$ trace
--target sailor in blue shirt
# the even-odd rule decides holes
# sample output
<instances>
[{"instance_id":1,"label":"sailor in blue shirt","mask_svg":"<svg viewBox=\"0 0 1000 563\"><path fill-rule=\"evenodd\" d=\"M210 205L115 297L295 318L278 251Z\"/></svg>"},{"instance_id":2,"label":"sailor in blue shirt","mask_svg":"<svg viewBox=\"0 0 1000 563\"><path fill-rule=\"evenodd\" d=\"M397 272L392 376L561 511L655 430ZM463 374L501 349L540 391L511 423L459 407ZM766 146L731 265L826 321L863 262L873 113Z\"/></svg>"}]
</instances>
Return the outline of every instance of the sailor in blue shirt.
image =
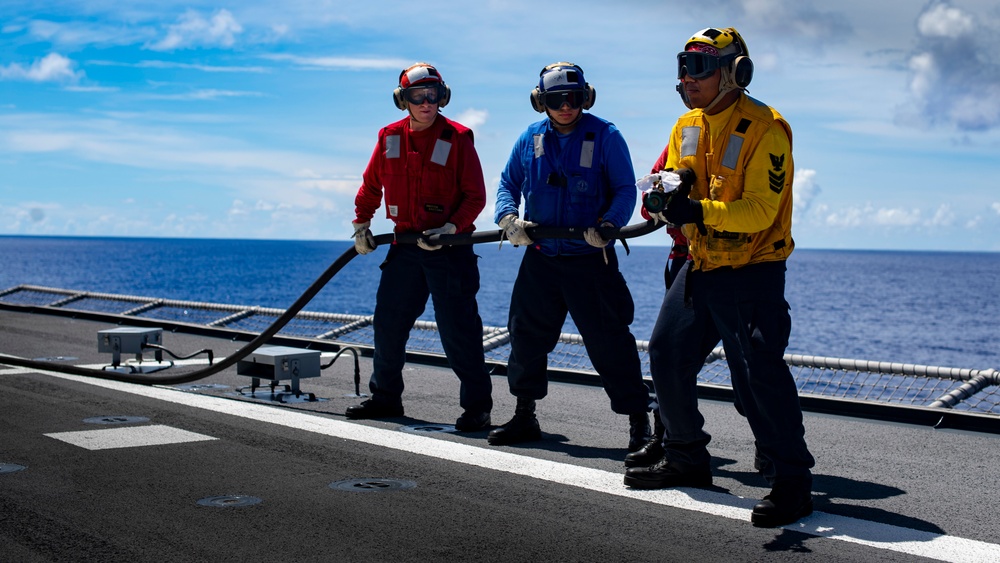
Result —
<instances>
[{"instance_id":1,"label":"sailor in blue shirt","mask_svg":"<svg viewBox=\"0 0 1000 563\"><path fill-rule=\"evenodd\" d=\"M508 366L508 384L518 403L512 420L490 432L488 443L498 445L541 439L534 403L547 395L547 355L555 348L568 312L579 330L595 370L599 373L614 412L630 416L629 452L641 448L650 434L648 418L648 390L643 382L635 338L629 329L634 313L634 302L619 268L613 240L603 240L595 226L625 227L636 205L635 175L626 141L614 124L583 111L593 106L596 92L585 80L581 67L562 61L545 67L531 96L532 107L548 117L529 126L515 144L499 183L495 219L513 245L526 247L512 293L508 325L511 337L511 351ZM535 226L585 228L585 239L531 239L526 229Z\"/></svg>"}]
</instances>

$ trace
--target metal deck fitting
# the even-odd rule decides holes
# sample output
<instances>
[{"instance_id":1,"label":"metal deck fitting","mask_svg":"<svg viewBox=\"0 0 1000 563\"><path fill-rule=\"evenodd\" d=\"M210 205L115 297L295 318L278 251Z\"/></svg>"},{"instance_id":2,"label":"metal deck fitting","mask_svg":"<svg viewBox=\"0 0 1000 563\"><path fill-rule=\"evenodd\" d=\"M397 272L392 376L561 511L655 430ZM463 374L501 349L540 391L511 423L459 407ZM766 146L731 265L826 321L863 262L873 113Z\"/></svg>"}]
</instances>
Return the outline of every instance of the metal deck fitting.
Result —
<instances>
[{"instance_id":1,"label":"metal deck fitting","mask_svg":"<svg viewBox=\"0 0 1000 563\"><path fill-rule=\"evenodd\" d=\"M98 331L98 352L105 353L112 353L112 367L117 368L121 363L121 353L135 354L135 360L142 363L144 350L149 343L162 347L162 328L122 327L115 328ZM154 357L159 364L163 362L162 349L154 349Z\"/></svg>"},{"instance_id":2,"label":"metal deck fitting","mask_svg":"<svg viewBox=\"0 0 1000 563\"><path fill-rule=\"evenodd\" d=\"M298 397L302 394L299 384L299 379L316 377L320 377L320 363L321 355L320 351L281 346L269 346L260 348L237 363L237 374L252 377L251 394L260 386L261 380L268 380L273 394L276 386L283 380L291 380L290 387L286 386L288 392ZM314 396L309 392L310 400L315 400Z\"/></svg>"}]
</instances>

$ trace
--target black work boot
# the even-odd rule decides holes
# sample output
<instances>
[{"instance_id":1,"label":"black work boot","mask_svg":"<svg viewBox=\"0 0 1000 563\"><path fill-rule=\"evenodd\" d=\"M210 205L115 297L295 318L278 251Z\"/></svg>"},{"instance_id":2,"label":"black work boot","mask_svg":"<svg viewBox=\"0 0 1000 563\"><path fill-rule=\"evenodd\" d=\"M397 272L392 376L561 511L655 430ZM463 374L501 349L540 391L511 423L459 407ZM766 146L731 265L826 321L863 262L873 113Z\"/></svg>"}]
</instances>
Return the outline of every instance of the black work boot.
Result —
<instances>
[{"instance_id":1,"label":"black work boot","mask_svg":"<svg viewBox=\"0 0 1000 563\"><path fill-rule=\"evenodd\" d=\"M369 399L359 404L348 407L345 413L346 417L352 419L373 419L403 417L404 412L401 404L396 405L377 402L373 399Z\"/></svg>"},{"instance_id":2,"label":"black work boot","mask_svg":"<svg viewBox=\"0 0 1000 563\"><path fill-rule=\"evenodd\" d=\"M455 427L456 431L461 432L473 432L485 429L491 425L490 411L476 412L467 410L456 420Z\"/></svg>"},{"instance_id":3,"label":"black work boot","mask_svg":"<svg viewBox=\"0 0 1000 563\"><path fill-rule=\"evenodd\" d=\"M630 422L628 452L635 452L642 448L650 439L652 432L646 412L634 413L630 415Z\"/></svg>"},{"instance_id":4,"label":"black work boot","mask_svg":"<svg viewBox=\"0 0 1000 563\"><path fill-rule=\"evenodd\" d=\"M769 494L753 507L751 517L752 526L770 528L777 527L793 523L813 513L813 504L810 489L797 486L791 486L775 485Z\"/></svg>"},{"instance_id":5,"label":"black work boot","mask_svg":"<svg viewBox=\"0 0 1000 563\"><path fill-rule=\"evenodd\" d=\"M537 440L541 439L540 427L535 414L535 401L531 399L518 398L514 416L511 420L499 427L492 430L488 435L488 444L493 445L506 445Z\"/></svg>"},{"instance_id":6,"label":"black work boot","mask_svg":"<svg viewBox=\"0 0 1000 563\"><path fill-rule=\"evenodd\" d=\"M687 466L669 461L665 457L650 467L627 469L624 479L624 484L630 487L640 489L659 489L677 487L683 487L706 488L712 486L712 477L711 470L708 464L701 466Z\"/></svg>"},{"instance_id":7,"label":"black work boot","mask_svg":"<svg viewBox=\"0 0 1000 563\"><path fill-rule=\"evenodd\" d=\"M662 445L662 441L665 433L665 428L660 418L658 409L654 409L653 414L653 430L652 435L641 448L625 456L625 467L647 467L651 466L662 459L665 455L665 451Z\"/></svg>"}]
</instances>

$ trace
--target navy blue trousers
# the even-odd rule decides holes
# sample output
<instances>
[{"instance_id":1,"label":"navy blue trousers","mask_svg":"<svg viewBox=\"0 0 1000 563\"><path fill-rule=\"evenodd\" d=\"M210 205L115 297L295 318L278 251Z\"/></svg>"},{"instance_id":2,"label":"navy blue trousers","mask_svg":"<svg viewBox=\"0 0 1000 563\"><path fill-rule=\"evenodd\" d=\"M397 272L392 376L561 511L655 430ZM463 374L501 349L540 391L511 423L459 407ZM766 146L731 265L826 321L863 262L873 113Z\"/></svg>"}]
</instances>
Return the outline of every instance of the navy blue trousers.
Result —
<instances>
[{"instance_id":1,"label":"navy blue trousers","mask_svg":"<svg viewBox=\"0 0 1000 563\"><path fill-rule=\"evenodd\" d=\"M686 465L707 465L711 459L706 446L712 437L703 430L704 419L698 408L697 376L710 352L721 341L725 351L739 410L747 418L764 462L763 475L772 486L783 484L804 488L811 487L811 469L815 462L806 445L802 413L794 380L783 358L791 328L789 308L784 296L785 263L781 261L707 271L690 271L691 263L686 264L667 292L650 340L651 371L662 420L666 428L664 443L668 459Z\"/></svg>"},{"instance_id":2,"label":"navy blue trousers","mask_svg":"<svg viewBox=\"0 0 1000 563\"><path fill-rule=\"evenodd\" d=\"M579 330L590 359L610 400L612 411L621 414L648 413L648 390L642 380L640 363L635 340L629 328L634 316L634 303L624 278L618 268L618 260L613 248L607 248L608 265L604 263L604 254L599 252L582 255L549 257L532 247L526 247L512 293L508 326L511 336L511 350L508 366L508 381L511 393L516 397L538 400L547 396L547 355L555 348L568 312Z\"/></svg>"},{"instance_id":3,"label":"navy blue trousers","mask_svg":"<svg viewBox=\"0 0 1000 563\"><path fill-rule=\"evenodd\" d=\"M490 412L492 408L492 382L485 365L483 346L483 327L476 298L480 285L477 257L470 245L447 246L435 251L426 251L414 245L393 245L381 267L382 272L377 293L373 324L374 332L373 372L369 384L373 401L399 406L404 388L402 372L405 362L406 345L413 324L424 311L428 298L432 298L441 342L449 364L460 380L460 404L463 409L474 412Z\"/></svg>"}]
</instances>

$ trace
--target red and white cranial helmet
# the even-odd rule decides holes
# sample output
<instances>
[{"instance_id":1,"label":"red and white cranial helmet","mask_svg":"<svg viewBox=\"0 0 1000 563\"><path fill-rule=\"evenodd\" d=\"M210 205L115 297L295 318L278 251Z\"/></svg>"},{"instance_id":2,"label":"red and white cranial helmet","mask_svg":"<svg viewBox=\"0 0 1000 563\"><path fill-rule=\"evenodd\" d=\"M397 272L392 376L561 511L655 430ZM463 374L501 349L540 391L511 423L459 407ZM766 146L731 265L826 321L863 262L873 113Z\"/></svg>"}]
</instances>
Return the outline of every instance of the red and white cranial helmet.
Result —
<instances>
[{"instance_id":1,"label":"red and white cranial helmet","mask_svg":"<svg viewBox=\"0 0 1000 563\"><path fill-rule=\"evenodd\" d=\"M399 78L399 87L404 89L419 85L443 84L444 82L438 70L432 65L425 63L417 63L402 71Z\"/></svg>"},{"instance_id":2,"label":"red and white cranial helmet","mask_svg":"<svg viewBox=\"0 0 1000 563\"><path fill-rule=\"evenodd\" d=\"M398 109L405 110L407 106L405 92L411 88L420 88L433 87L437 89L436 102L439 108L443 108L450 101L450 89L445 83L438 70L428 63L418 62L405 69L400 73L397 86L393 92L394 103Z\"/></svg>"}]
</instances>

